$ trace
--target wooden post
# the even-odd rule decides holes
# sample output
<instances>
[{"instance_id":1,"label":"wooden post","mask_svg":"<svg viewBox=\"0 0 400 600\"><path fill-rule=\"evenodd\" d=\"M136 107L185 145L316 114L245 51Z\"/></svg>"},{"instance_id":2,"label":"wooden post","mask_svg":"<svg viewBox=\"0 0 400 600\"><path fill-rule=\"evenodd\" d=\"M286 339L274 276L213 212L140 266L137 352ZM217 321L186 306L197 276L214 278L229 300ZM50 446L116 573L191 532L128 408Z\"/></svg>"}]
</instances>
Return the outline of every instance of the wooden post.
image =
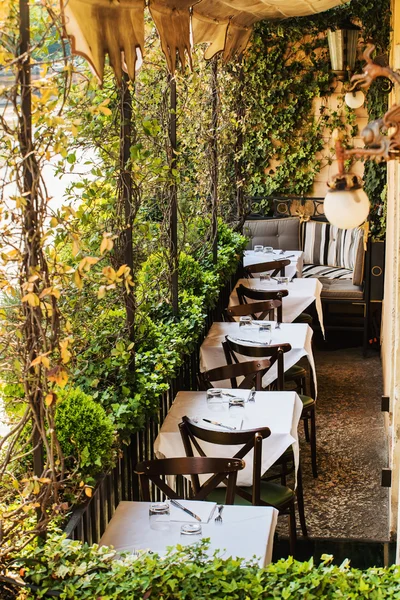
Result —
<instances>
[{"instance_id":1,"label":"wooden post","mask_svg":"<svg viewBox=\"0 0 400 600\"><path fill-rule=\"evenodd\" d=\"M211 140L211 189L212 211L212 245L213 263L216 264L218 255L218 223L217 219L218 215L218 140L217 136L218 132L218 57L216 56L212 59L211 74L211 85L212 107Z\"/></svg>"},{"instance_id":2,"label":"wooden post","mask_svg":"<svg viewBox=\"0 0 400 600\"><path fill-rule=\"evenodd\" d=\"M130 268L132 277L134 269L133 250L133 216L134 212L132 204L133 189L130 162L130 154L132 142L132 96L129 87L129 78L127 74L123 73L120 96L120 183L119 181L121 204L123 205L124 217L124 226L123 233L121 237L123 257L124 263ZM134 342L135 336L134 330L135 320L135 305L133 291L127 293L125 289L126 322L127 321L128 334L130 341ZM134 351L132 351L132 361L129 368L134 369Z\"/></svg>"},{"instance_id":3,"label":"wooden post","mask_svg":"<svg viewBox=\"0 0 400 600\"><path fill-rule=\"evenodd\" d=\"M36 213L38 177L38 169L33 151L32 132L31 66L30 57L30 17L28 0L19 0L20 21L19 26L20 42L18 53L20 60L20 68L19 75L21 102L21 112L19 120L19 141L22 159L23 183L23 192L26 204L24 210L24 229L25 227L23 277L27 282L32 270L38 267L38 255L40 250L37 217ZM37 425L33 421L33 466L35 475L41 478L44 468L43 442ZM26 321L25 334L28 345L32 348L33 358L36 358L35 348L37 340L41 335L37 321L31 314L35 308L24 306ZM40 422L42 395L39 391L30 389L29 392L32 409L35 413L38 422ZM41 517L41 512L38 508L38 521ZM33 372L35 367L28 369Z\"/></svg>"},{"instance_id":4,"label":"wooden post","mask_svg":"<svg viewBox=\"0 0 400 600\"><path fill-rule=\"evenodd\" d=\"M176 82L175 76L170 75L170 123L169 132L171 152L171 170L172 180L170 188L170 257L171 279L171 299L174 316L178 314L178 235L177 231L178 227L177 202L177 188L176 179L172 172L175 171L177 163L177 128L176 113L177 105Z\"/></svg>"}]
</instances>

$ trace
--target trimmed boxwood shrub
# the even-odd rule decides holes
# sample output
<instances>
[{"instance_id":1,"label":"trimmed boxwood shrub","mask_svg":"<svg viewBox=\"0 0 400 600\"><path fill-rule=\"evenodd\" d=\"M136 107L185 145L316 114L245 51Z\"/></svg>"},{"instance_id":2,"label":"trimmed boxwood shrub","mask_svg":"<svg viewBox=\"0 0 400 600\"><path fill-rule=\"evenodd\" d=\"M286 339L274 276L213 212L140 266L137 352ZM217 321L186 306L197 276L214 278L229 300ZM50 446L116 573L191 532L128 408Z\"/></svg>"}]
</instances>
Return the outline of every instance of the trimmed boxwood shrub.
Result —
<instances>
[{"instance_id":1,"label":"trimmed boxwood shrub","mask_svg":"<svg viewBox=\"0 0 400 600\"><path fill-rule=\"evenodd\" d=\"M55 418L56 431L63 453L67 460L78 465L80 472L93 474L107 468L111 465L113 456L113 445L114 439L113 426L103 407L94 401L92 397L85 393L80 388L61 390L58 394L58 403Z\"/></svg>"},{"instance_id":2,"label":"trimmed boxwood shrub","mask_svg":"<svg viewBox=\"0 0 400 600\"><path fill-rule=\"evenodd\" d=\"M207 554L207 543L203 542L193 546L172 548L164 558L152 553L144 553L137 556L122 553L118 555L111 549L106 547L90 546L55 535L43 546L28 550L14 563L26 584L36 587L26 600L43 597L50 590L64 600L157 600L200 600L205 599L243 600L274 599L295 600L364 598L373 600L400 598L400 567L373 568L363 571L351 568L347 560L339 566L332 565L332 556L322 555L320 565L314 565L313 560L299 562L290 557L260 569L255 560L244 562L239 559L222 559L217 551L212 557Z\"/></svg>"}]
</instances>

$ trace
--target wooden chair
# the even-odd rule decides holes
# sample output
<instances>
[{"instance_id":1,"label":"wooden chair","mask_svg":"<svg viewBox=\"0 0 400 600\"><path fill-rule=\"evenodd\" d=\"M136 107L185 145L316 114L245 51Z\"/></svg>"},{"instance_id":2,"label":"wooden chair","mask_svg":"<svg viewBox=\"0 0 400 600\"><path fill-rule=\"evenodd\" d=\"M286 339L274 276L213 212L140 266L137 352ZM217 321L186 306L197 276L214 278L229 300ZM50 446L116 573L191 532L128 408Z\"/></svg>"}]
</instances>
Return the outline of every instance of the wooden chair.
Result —
<instances>
[{"instance_id":1,"label":"wooden chair","mask_svg":"<svg viewBox=\"0 0 400 600\"><path fill-rule=\"evenodd\" d=\"M265 346L256 346L236 341L227 336L222 344L227 364L238 363L237 354L248 357L257 358L268 357L272 366L273 364L277 363L277 371L276 390L285 391L285 377L290 377L290 369L285 374L284 367L284 354L291 349L290 343ZM303 394L299 394L303 407L301 418L304 423L305 436L311 447L312 470L314 478L318 476L317 469L316 430L316 402L313 397ZM310 434L308 425L310 422Z\"/></svg>"},{"instance_id":2,"label":"wooden chair","mask_svg":"<svg viewBox=\"0 0 400 600\"><path fill-rule=\"evenodd\" d=\"M135 472L139 477L142 499L146 501L151 501L150 488L150 481L156 485L168 498L176 499L183 498L166 483L164 478L168 476L191 475L192 493L190 500L204 500L222 482L226 482L226 504L233 504L235 495L237 472L243 469L246 464L239 458L235 457L231 459L221 458L195 457L191 457L170 458L155 460L144 461L137 464ZM204 484L200 486L199 475L213 474Z\"/></svg>"},{"instance_id":3,"label":"wooden chair","mask_svg":"<svg viewBox=\"0 0 400 600\"><path fill-rule=\"evenodd\" d=\"M225 365L204 372L199 374L198 379L199 385L199 389L205 391L213 386L214 382L230 380L232 388L237 389L250 389L254 387L257 391L262 390L262 378L270 366L270 361L266 359L259 360ZM238 386L237 379L243 377L242 382Z\"/></svg>"},{"instance_id":4,"label":"wooden chair","mask_svg":"<svg viewBox=\"0 0 400 600\"><path fill-rule=\"evenodd\" d=\"M183 443L187 456L193 456L194 450L201 456L206 456L198 440L208 443L219 445L242 446L234 456L235 459L243 459L249 452L253 451L253 474L251 487L236 486L235 495L235 504L251 504L255 506L272 506L278 509L281 514L289 514L289 527L290 551L294 556L296 540L295 493L290 487L262 480L262 441L271 435L270 429L266 427L250 430L230 432L222 432L202 428L185 416L179 426ZM221 503L224 488L218 488L207 499Z\"/></svg>"},{"instance_id":5,"label":"wooden chair","mask_svg":"<svg viewBox=\"0 0 400 600\"><path fill-rule=\"evenodd\" d=\"M291 261L288 259L282 259L278 260L272 261L251 265L244 268L245 275L251 278L253 277L253 274L257 274L272 271L271 277L276 277L279 273L281 276L285 276L285 267L289 265Z\"/></svg>"},{"instance_id":6,"label":"wooden chair","mask_svg":"<svg viewBox=\"0 0 400 600\"><path fill-rule=\"evenodd\" d=\"M249 304L241 304L228 307L225 311L226 315L228 321L235 321L235 317L251 315L253 319L259 320L263 320L265 319L275 321L275 310L277 314L277 319L280 323L282 320L282 302L278 300L268 300L261 302L256 302Z\"/></svg>"},{"instance_id":7,"label":"wooden chair","mask_svg":"<svg viewBox=\"0 0 400 600\"><path fill-rule=\"evenodd\" d=\"M277 290L256 290L248 287L242 284L240 284L236 289L237 296L240 304L246 304L248 299L255 301L277 300L283 302L283 298L288 296L289 293L287 289ZM303 312L292 322L299 323L305 323L312 327L313 321L312 317L310 314ZM283 312L283 307L281 308L281 318L277 318L281 323L283 320L282 314Z\"/></svg>"}]
</instances>

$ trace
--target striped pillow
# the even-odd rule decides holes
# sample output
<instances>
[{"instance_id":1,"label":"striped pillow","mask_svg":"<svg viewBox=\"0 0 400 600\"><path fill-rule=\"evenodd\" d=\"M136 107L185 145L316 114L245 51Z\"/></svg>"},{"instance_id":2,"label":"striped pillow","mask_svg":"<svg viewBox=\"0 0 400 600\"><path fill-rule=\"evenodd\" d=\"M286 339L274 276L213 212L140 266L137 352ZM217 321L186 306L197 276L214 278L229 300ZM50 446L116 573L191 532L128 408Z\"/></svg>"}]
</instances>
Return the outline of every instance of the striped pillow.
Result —
<instances>
[{"instance_id":1,"label":"striped pillow","mask_svg":"<svg viewBox=\"0 0 400 600\"><path fill-rule=\"evenodd\" d=\"M363 230L359 228L350 229L346 230L337 228L329 223L325 223L313 221L303 222L302 235L302 244L305 264L321 265L349 269L354 269L357 261L357 254L363 235Z\"/></svg>"}]
</instances>

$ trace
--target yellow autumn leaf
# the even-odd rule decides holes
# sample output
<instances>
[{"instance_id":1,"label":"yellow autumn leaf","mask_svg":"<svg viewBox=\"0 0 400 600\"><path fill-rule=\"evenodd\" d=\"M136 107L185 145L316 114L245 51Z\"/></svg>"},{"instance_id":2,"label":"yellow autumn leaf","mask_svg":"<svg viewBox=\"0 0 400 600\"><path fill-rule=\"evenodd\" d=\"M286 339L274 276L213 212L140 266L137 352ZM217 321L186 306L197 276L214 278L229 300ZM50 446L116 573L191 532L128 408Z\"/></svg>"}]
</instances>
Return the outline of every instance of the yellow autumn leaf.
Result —
<instances>
[{"instance_id":1,"label":"yellow autumn leaf","mask_svg":"<svg viewBox=\"0 0 400 600\"><path fill-rule=\"evenodd\" d=\"M30 306L34 307L39 306L40 302L39 298L35 293L31 292L22 297L22 302L27 302Z\"/></svg>"},{"instance_id":2,"label":"yellow autumn leaf","mask_svg":"<svg viewBox=\"0 0 400 600\"><path fill-rule=\"evenodd\" d=\"M106 116L110 116L112 113L112 111L107 107L103 106L99 106L97 110Z\"/></svg>"},{"instance_id":3,"label":"yellow autumn leaf","mask_svg":"<svg viewBox=\"0 0 400 600\"><path fill-rule=\"evenodd\" d=\"M69 351L66 347L62 347L64 348L61 348L61 355L62 361L64 364L68 363L71 357L71 353Z\"/></svg>"},{"instance_id":4,"label":"yellow autumn leaf","mask_svg":"<svg viewBox=\"0 0 400 600\"><path fill-rule=\"evenodd\" d=\"M108 267L104 267L102 271L104 275L108 280L110 282L111 282L115 281L116 277L116 275L115 270L110 266L106 266Z\"/></svg>"},{"instance_id":5,"label":"yellow autumn leaf","mask_svg":"<svg viewBox=\"0 0 400 600\"><path fill-rule=\"evenodd\" d=\"M48 369L50 368L50 361L48 357L46 356L42 356L42 363L45 368Z\"/></svg>"},{"instance_id":6,"label":"yellow autumn leaf","mask_svg":"<svg viewBox=\"0 0 400 600\"><path fill-rule=\"evenodd\" d=\"M56 227L58 224L58 219L56 217L52 217L50 221L50 225L53 227Z\"/></svg>"},{"instance_id":7,"label":"yellow autumn leaf","mask_svg":"<svg viewBox=\"0 0 400 600\"><path fill-rule=\"evenodd\" d=\"M91 496L92 498L93 490L91 487L87 486L85 486L84 491L87 497L88 495L89 499Z\"/></svg>"},{"instance_id":8,"label":"yellow autumn leaf","mask_svg":"<svg viewBox=\"0 0 400 600\"><path fill-rule=\"evenodd\" d=\"M44 400L46 405L50 407L53 402L55 397L54 394L50 393L46 395Z\"/></svg>"},{"instance_id":9,"label":"yellow autumn leaf","mask_svg":"<svg viewBox=\"0 0 400 600\"><path fill-rule=\"evenodd\" d=\"M39 365L42 363L42 356L40 355L33 360L30 365L31 367Z\"/></svg>"},{"instance_id":10,"label":"yellow autumn leaf","mask_svg":"<svg viewBox=\"0 0 400 600\"><path fill-rule=\"evenodd\" d=\"M68 333L72 331L72 325L70 321L66 321L65 326L65 328Z\"/></svg>"},{"instance_id":11,"label":"yellow autumn leaf","mask_svg":"<svg viewBox=\"0 0 400 600\"><path fill-rule=\"evenodd\" d=\"M100 254L104 254L108 247L108 238L104 234L100 247Z\"/></svg>"},{"instance_id":12,"label":"yellow autumn leaf","mask_svg":"<svg viewBox=\"0 0 400 600\"><path fill-rule=\"evenodd\" d=\"M72 254L74 258L77 254L78 254L80 249L80 245L78 240L74 239L72 245Z\"/></svg>"},{"instance_id":13,"label":"yellow autumn leaf","mask_svg":"<svg viewBox=\"0 0 400 600\"><path fill-rule=\"evenodd\" d=\"M98 291L98 299L101 299L105 297L106 293L106 287L101 285Z\"/></svg>"},{"instance_id":14,"label":"yellow autumn leaf","mask_svg":"<svg viewBox=\"0 0 400 600\"><path fill-rule=\"evenodd\" d=\"M129 269L126 264L122 264L124 265L121 265L116 274L117 277L120 277L125 272L127 268Z\"/></svg>"},{"instance_id":15,"label":"yellow autumn leaf","mask_svg":"<svg viewBox=\"0 0 400 600\"><path fill-rule=\"evenodd\" d=\"M50 371L47 373L48 380L54 382L62 388L64 388L68 381L68 374L62 367L58 366L56 367L55 367Z\"/></svg>"},{"instance_id":16,"label":"yellow autumn leaf","mask_svg":"<svg viewBox=\"0 0 400 600\"><path fill-rule=\"evenodd\" d=\"M73 277L75 285L80 289L84 288L83 287L83 283L81 275L79 271L80 270L76 270Z\"/></svg>"}]
</instances>

